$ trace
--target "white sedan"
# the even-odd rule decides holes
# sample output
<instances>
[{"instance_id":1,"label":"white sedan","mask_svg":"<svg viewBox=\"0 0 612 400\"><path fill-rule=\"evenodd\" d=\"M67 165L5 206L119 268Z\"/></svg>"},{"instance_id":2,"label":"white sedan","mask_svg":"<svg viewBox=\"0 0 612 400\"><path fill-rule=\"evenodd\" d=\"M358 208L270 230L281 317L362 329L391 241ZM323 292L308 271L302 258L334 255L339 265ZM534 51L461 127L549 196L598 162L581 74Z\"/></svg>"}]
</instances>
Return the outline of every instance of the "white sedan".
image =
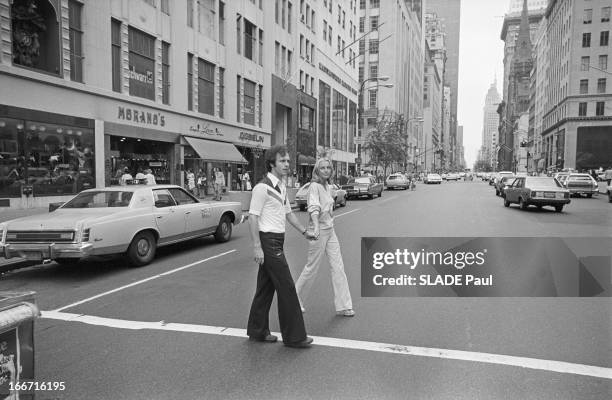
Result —
<instances>
[{"instance_id":1,"label":"white sedan","mask_svg":"<svg viewBox=\"0 0 612 400\"><path fill-rule=\"evenodd\" d=\"M213 235L218 242L230 241L233 225L243 222L241 202L201 202L179 186L169 185L132 185L83 191L54 211L44 215L38 215L16 219L0 224L0 255L6 258L21 257L30 260L54 260L60 263L74 263L83 257L114 254L125 254L132 265L141 266L148 264L154 259L157 247L168 245L202 236Z\"/></svg>"},{"instance_id":2,"label":"white sedan","mask_svg":"<svg viewBox=\"0 0 612 400\"><path fill-rule=\"evenodd\" d=\"M427 184L441 184L442 182L442 177L438 174L431 173L426 175L425 182Z\"/></svg>"}]
</instances>

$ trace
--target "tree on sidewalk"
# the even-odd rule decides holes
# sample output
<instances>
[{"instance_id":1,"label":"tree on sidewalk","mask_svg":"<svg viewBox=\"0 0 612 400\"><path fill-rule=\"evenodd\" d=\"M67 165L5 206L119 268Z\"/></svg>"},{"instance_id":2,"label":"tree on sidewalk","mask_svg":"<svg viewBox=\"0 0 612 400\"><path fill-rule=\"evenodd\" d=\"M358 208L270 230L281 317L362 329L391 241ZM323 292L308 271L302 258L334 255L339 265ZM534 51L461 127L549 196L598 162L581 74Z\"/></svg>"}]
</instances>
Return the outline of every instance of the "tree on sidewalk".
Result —
<instances>
[{"instance_id":1,"label":"tree on sidewalk","mask_svg":"<svg viewBox=\"0 0 612 400\"><path fill-rule=\"evenodd\" d=\"M407 141L407 134L403 117L387 109L385 109L377 120L376 127L367 133L363 148L370 153L371 162L376 168L381 167L385 176L387 176L387 171L391 166L403 164L407 158L409 147Z\"/></svg>"}]
</instances>

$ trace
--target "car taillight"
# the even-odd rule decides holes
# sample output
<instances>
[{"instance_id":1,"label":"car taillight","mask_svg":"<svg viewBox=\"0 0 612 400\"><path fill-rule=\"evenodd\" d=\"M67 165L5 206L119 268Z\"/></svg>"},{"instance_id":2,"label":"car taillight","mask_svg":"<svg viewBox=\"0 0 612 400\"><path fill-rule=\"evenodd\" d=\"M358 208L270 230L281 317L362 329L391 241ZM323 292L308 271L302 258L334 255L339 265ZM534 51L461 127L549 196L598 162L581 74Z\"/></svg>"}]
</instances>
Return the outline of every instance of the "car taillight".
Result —
<instances>
[{"instance_id":1,"label":"car taillight","mask_svg":"<svg viewBox=\"0 0 612 400\"><path fill-rule=\"evenodd\" d=\"M84 230L82 236L82 242L87 242L89 241L90 233L90 228L88 228Z\"/></svg>"}]
</instances>

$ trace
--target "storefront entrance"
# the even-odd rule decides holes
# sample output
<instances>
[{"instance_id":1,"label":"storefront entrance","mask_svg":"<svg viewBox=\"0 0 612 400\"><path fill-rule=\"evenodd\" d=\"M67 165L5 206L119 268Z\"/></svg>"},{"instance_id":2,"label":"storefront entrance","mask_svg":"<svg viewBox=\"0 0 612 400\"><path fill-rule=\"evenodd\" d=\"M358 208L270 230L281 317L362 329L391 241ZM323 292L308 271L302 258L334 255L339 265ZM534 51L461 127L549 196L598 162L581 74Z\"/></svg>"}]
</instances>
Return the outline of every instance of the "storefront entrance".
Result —
<instances>
[{"instance_id":1,"label":"storefront entrance","mask_svg":"<svg viewBox=\"0 0 612 400\"><path fill-rule=\"evenodd\" d=\"M120 177L127 171L134 179L138 173L145 173L146 169L150 169L155 178L157 184L173 184L174 147L174 143L147 140L129 137L114 136L110 136L110 164L107 168L110 175L110 185L118 185Z\"/></svg>"}]
</instances>

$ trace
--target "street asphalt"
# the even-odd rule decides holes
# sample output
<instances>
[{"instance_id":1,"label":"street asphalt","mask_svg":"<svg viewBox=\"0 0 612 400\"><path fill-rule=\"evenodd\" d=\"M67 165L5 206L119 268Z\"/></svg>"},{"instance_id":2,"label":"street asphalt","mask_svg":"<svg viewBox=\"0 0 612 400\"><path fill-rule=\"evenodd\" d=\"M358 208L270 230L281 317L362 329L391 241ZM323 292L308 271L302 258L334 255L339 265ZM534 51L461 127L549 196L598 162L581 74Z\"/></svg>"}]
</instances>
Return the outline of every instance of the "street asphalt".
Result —
<instances>
[{"instance_id":1,"label":"street asphalt","mask_svg":"<svg viewBox=\"0 0 612 400\"><path fill-rule=\"evenodd\" d=\"M5 273L0 278L0 290L35 290L40 310L84 315L89 323L59 320L49 312L36 322L36 381L66 381L66 391L40 393L38 399L333 399L612 399L612 309L609 297L581 298L461 298L451 297L367 298L360 295L360 238L369 236L466 237L612 237L612 214L606 197L574 198L561 214L548 209L521 211L516 205L506 209L488 184L476 181L417 186L417 191L385 191L381 198L348 201L347 207L336 210L336 226L356 313L354 319L335 316L329 267L325 260L306 305L305 322L309 334L316 337L312 349L296 350L277 344L252 343L232 329L245 329L257 274L246 224L235 228L233 239L222 245L207 237L159 250L156 260L146 268L128 268L122 259L81 263L67 268L55 264L37 265ZM506 356L600 367L608 377L557 371L546 362L537 361L538 369L504 362ZM285 250L293 275L296 280L306 260L307 242L289 226ZM350 347L350 341L439 349L426 357L405 352L382 352ZM275 303L270 313L270 329L279 332ZM317 345L317 338L345 339L337 345ZM202 327L228 327L227 333L209 334ZM447 350L464 351L468 359L454 359ZM161 322L158 329L142 329L142 322ZM473 361L481 353L492 353L491 361ZM79 304L73 304L100 294L104 295ZM307 214L298 212L299 218L305 223ZM176 325L178 331L163 330Z\"/></svg>"}]
</instances>

